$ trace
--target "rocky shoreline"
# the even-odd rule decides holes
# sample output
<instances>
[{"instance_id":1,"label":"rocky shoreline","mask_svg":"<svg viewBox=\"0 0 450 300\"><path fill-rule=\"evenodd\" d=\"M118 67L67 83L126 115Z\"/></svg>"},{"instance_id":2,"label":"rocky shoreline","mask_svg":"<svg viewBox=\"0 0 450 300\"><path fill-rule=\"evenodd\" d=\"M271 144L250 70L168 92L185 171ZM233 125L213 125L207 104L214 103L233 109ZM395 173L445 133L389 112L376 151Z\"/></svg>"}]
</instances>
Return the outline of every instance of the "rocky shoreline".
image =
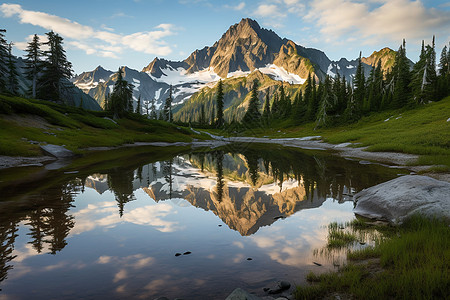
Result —
<instances>
[{"instance_id":1,"label":"rocky shoreline","mask_svg":"<svg viewBox=\"0 0 450 300\"><path fill-rule=\"evenodd\" d=\"M92 147L81 149L85 151L102 151L113 150L122 148L148 146L165 147L189 146L193 148L200 148L204 147L215 148L227 145L233 143L248 143L271 144L277 144L286 147L294 147L304 149L334 151L336 155L350 159L359 159L361 164L377 163L391 167L395 167L407 169L415 173L425 171L425 172L433 166L414 166L408 165L413 163L418 159L418 155L393 152L373 152L365 151L368 147L351 147L355 145L351 143L345 143L334 145L322 141L320 136L316 136L299 138L278 138L274 139L270 138L242 137L225 137L209 134L212 139L203 141L197 140L190 142L140 142L112 147ZM0 169L16 167L38 166L42 166L46 163L58 159L58 156L47 151L49 155L36 157L4 156L0 156ZM450 174L447 173L443 174L428 173L424 175L440 180L450 182Z\"/></svg>"}]
</instances>

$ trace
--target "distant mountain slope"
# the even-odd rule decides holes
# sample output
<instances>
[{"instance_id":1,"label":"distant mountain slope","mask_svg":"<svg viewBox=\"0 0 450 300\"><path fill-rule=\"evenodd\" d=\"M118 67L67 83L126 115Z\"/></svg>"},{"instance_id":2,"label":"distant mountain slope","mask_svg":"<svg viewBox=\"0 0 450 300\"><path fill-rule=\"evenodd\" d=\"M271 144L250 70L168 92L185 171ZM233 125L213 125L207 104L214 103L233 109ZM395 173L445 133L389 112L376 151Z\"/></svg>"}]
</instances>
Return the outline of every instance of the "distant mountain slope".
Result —
<instances>
[{"instance_id":1,"label":"distant mountain slope","mask_svg":"<svg viewBox=\"0 0 450 300\"><path fill-rule=\"evenodd\" d=\"M133 95L136 103L139 96L144 100L155 99L159 108L168 96L170 84L173 86L174 104L178 104L178 109L190 98L204 89L208 90L214 86L219 79L238 78L249 76L257 71L268 76L273 80L287 82L293 85L303 84L310 73L318 81L324 79L326 75L334 76L338 73L351 82L358 62L356 59L350 61L344 58L337 61L331 61L323 51L301 46L288 39L279 37L275 32L260 27L258 23L254 20L246 18L233 25L211 46L207 46L192 53L184 61L171 61L161 58L155 58L139 72L125 67L126 80L136 86ZM115 79L113 72L105 70L99 66L93 71L83 73L73 80L74 84L90 95L102 105L107 91L112 89ZM381 60L383 69L391 68L396 52L388 48L384 48L380 51L373 53L370 57L362 59L367 76L372 66ZM240 94L238 90L233 94Z\"/></svg>"}]
</instances>

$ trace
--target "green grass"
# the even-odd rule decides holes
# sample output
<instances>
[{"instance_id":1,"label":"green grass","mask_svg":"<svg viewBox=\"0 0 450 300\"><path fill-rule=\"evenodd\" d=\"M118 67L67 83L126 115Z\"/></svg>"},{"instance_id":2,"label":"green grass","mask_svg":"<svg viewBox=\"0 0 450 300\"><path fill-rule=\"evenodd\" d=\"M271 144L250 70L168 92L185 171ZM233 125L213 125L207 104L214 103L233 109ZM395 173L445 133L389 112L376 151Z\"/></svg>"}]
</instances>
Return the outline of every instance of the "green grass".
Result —
<instances>
[{"instance_id":1,"label":"green grass","mask_svg":"<svg viewBox=\"0 0 450 300\"><path fill-rule=\"evenodd\" d=\"M362 250L353 251L348 254L349 263L338 272L332 272L319 275L312 273L308 274L307 279L312 284L308 286L298 286L295 292L296 299L321 299L334 293L345 295L350 295L355 299L447 299L450 294L450 228L445 222L436 220L429 220L419 217L413 217L398 228L389 227L383 228L377 228L385 233L388 237L377 241L375 247L368 247Z\"/></svg>"},{"instance_id":2,"label":"green grass","mask_svg":"<svg viewBox=\"0 0 450 300\"><path fill-rule=\"evenodd\" d=\"M83 153L83 148L105 146L109 147L122 145L127 143L142 142L190 142L193 138L200 139L208 139L207 135L197 135L188 129L161 121L149 120L142 116L132 114L125 118L117 120L117 124L105 118L106 116L111 117L108 113L87 111L78 108L59 105L50 102L0 95L0 135L2 139L0 146L0 155L19 156L37 156L42 154L38 145L29 144L29 140L45 143L64 145L69 149L77 153ZM20 120L27 120L31 118L33 122L38 122L42 128L37 127L32 123L23 125ZM9 116L19 116L18 120L12 120ZM36 120L36 116L44 120L42 121Z\"/></svg>"},{"instance_id":3,"label":"green grass","mask_svg":"<svg viewBox=\"0 0 450 300\"><path fill-rule=\"evenodd\" d=\"M443 165L447 167L441 170L450 171L450 122L446 122L450 115L450 96L440 101L431 103L409 110L394 110L375 113L365 117L356 123L329 128L314 129L315 123L310 123L298 126L293 125L292 121L288 120L272 124L271 128L255 128L237 133L244 136L268 136L272 138L283 138L313 136L319 135L327 142L334 144L347 142L356 143L360 146L367 146L369 151L399 152L420 155L420 159L415 163L419 165Z\"/></svg>"}]
</instances>

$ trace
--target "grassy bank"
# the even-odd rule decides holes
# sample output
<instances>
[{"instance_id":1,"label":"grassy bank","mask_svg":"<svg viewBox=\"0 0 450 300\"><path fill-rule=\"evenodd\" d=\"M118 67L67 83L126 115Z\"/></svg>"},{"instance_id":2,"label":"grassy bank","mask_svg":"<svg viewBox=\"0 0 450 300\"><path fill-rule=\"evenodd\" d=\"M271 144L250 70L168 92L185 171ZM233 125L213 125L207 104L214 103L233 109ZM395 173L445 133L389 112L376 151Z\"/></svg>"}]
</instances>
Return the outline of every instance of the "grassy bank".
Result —
<instances>
[{"instance_id":1,"label":"grassy bank","mask_svg":"<svg viewBox=\"0 0 450 300\"><path fill-rule=\"evenodd\" d=\"M136 114L131 114L127 117L114 121L104 118L112 116L105 112L86 111L78 108L59 105L50 102L12 97L0 95L0 136L2 140L0 144L0 155L19 156L37 156L42 154L38 143L46 143L64 145L69 149L77 153L83 153L82 148L105 146L109 147L136 142L190 142L192 138L203 139L209 138L205 135L197 135L187 128L173 125L162 121L150 120Z\"/></svg>"},{"instance_id":2,"label":"grassy bank","mask_svg":"<svg viewBox=\"0 0 450 300\"><path fill-rule=\"evenodd\" d=\"M356 123L329 128L314 129L316 123L311 123L299 126L294 126L288 122L277 124L271 124L271 128L253 128L236 134L240 135L277 138L286 138L312 136L320 135L327 142L335 144L348 142L356 143L360 146L367 146L369 151L388 151L415 154L421 155L417 164L422 165L446 165L441 170L446 171L450 170L450 121L446 121L450 118L450 96L438 102L435 102L409 110L394 110L375 113L365 117ZM213 130L213 134L223 134L223 131Z\"/></svg>"},{"instance_id":3,"label":"grassy bank","mask_svg":"<svg viewBox=\"0 0 450 300\"><path fill-rule=\"evenodd\" d=\"M333 272L317 275L311 273L307 276L310 286L299 286L295 293L296 299L322 299L332 295L341 295L357 299L447 299L450 294L450 229L447 223L435 220L429 220L418 217L414 217L409 220L399 227L379 227L375 228L383 233L385 237L376 241L375 246L348 253L348 264L338 272ZM368 227L357 223L362 230Z\"/></svg>"}]
</instances>

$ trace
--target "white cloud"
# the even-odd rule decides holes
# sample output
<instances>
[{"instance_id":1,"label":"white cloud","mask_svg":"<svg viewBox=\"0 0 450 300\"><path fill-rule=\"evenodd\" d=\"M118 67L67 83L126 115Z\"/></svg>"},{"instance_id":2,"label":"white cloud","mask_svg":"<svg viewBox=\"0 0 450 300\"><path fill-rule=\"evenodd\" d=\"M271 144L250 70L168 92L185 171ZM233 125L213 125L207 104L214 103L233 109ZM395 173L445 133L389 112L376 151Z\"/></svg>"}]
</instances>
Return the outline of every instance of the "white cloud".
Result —
<instances>
[{"instance_id":1,"label":"white cloud","mask_svg":"<svg viewBox=\"0 0 450 300\"><path fill-rule=\"evenodd\" d=\"M239 3L240 4L234 6L230 5L224 5L225 8L234 10L239 11L243 10L245 8L246 4L245 2L243 2Z\"/></svg>"},{"instance_id":2,"label":"white cloud","mask_svg":"<svg viewBox=\"0 0 450 300\"><path fill-rule=\"evenodd\" d=\"M130 49L148 54L161 55L167 55L173 51L162 38L175 34L178 29L171 24L161 24L155 27L153 31L136 32L131 34L126 35L113 33L114 30L103 25L100 27L105 30L96 30L91 27L80 24L71 20L42 12L25 10L19 4L1 4L0 11L5 18L18 17L20 23L38 26L48 30L53 30L68 40L69 45L82 50L89 55L96 55L104 57L117 58L126 49ZM26 47L26 43L22 42L16 42L17 48L22 49ZM128 17L123 14L116 14L115 17Z\"/></svg>"},{"instance_id":3,"label":"white cloud","mask_svg":"<svg viewBox=\"0 0 450 300\"><path fill-rule=\"evenodd\" d=\"M277 5L273 4L260 4L254 14L261 17L271 17L280 16L283 15L279 12L278 7Z\"/></svg>"},{"instance_id":4,"label":"white cloud","mask_svg":"<svg viewBox=\"0 0 450 300\"><path fill-rule=\"evenodd\" d=\"M399 41L403 38L415 40L425 38L434 34L444 33L450 26L450 12L431 8L426 8L420 0L415 1L407 0L393 0L371 1L372 5L364 2L352 0L313 0L310 4L310 9L305 19L318 25L322 34L327 38L336 41L347 35L353 36L357 36L363 39L362 43L374 43L388 39L395 41Z\"/></svg>"}]
</instances>

